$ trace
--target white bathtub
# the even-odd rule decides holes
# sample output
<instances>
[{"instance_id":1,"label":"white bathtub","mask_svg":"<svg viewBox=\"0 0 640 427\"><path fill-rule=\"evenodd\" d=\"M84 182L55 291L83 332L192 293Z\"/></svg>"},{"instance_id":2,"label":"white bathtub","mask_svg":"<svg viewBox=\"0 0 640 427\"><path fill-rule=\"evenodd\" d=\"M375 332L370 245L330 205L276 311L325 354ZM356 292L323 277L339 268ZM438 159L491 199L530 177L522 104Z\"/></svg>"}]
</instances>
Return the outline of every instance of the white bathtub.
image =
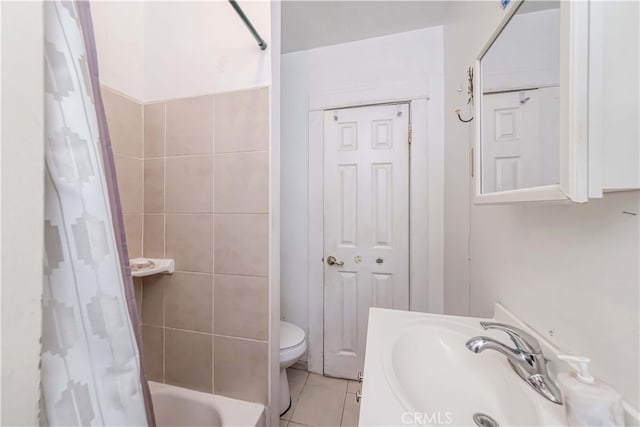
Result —
<instances>
[{"instance_id":1,"label":"white bathtub","mask_svg":"<svg viewBox=\"0 0 640 427\"><path fill-rule=\"evenodd\" d=\"M190 390L183 388L149 381L149 384L153 401L157 427L185 427L196 426L219 427L262 427L266 426L264 406L256 403L247 402L216 395Z\"/></svg>"}]
</instances>

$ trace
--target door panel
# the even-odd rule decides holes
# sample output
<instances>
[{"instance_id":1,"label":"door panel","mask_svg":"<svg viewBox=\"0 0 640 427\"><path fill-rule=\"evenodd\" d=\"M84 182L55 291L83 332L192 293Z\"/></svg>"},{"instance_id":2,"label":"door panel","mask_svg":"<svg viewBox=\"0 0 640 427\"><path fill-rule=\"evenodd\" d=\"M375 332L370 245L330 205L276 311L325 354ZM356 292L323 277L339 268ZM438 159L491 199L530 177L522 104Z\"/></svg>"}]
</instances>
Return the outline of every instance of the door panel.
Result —
<instances>
[{"instance_id":1,"label":"door panel","mask_svg":"<svg viewBox=\"0 0 640 427\"><path fill-rule=\"evenodd\" d=\"M325 261L330 256L337 258L337 264L329 265L325 262L324 325L324 372L328 375L346 378L355 378L358 370L362 370L369 308L373 306L389 308L408 309L409 303L409 183L408 104L400 104L344 109L325 113L324 158L324 231Z\"/></svg>"}]
</instances>

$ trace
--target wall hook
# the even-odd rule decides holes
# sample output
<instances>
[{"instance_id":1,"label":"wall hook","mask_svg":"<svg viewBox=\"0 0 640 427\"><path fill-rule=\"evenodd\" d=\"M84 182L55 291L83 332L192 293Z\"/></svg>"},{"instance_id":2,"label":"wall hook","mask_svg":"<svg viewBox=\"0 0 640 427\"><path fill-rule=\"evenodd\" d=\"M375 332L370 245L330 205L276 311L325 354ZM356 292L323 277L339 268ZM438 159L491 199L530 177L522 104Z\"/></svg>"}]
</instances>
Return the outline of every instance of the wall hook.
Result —
<instances>
[{"instance_id":1,"label":"wall hook","mask_svg":"<svg viewBox=\"0 0 640 427\"><path fill-rule=\"evenodd\" d=\"M473 97L474 93L474 89L473 85L474 81L473 76L474 72L473 67L469 67L467 71L468 85L467 90L468 98L467 103L468 105L473 104L474 100ZM459 120L464 123L468 123L472 121L473 117L466 119L462 119L459 108L454 111L457 115ZM459 93L462 89L458 89Z\"/></svg>"},{"instance_id":2,"label":"wall hook","mask_svg":"<svg viewBox=\"0 0 640 427\"><path fill-rule=\"evenodd\" d=\"M460 121L464 123L468 123L472 121L473 119L473 117L470 117L472 118L466 120L462 118L460 113L460 109L456 109L454 112L456 113Z\"/></svg>"}]
</instances>

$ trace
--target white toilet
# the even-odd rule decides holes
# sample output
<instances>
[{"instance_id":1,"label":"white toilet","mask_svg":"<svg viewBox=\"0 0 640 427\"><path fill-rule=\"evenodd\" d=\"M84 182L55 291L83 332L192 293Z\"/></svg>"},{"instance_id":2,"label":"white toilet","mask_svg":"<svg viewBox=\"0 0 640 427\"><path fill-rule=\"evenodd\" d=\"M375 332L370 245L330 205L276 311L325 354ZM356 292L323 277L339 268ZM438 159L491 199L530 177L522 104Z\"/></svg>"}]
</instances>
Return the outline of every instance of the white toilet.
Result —
<instances>
[{"instance_id":1,"label":"white toilet","mask_svg":"<svg viewBox=\"0 0 640 427\"><path fill-rule=\"evenodd\" d=\"M307 345L305 333L302 329L297 326L281 320L280 325L280 398L279 409L282 416L289 408L291 404L291 398L286 369L291 366L300 359L307 349Z\"/></svg>"}]
</instances>

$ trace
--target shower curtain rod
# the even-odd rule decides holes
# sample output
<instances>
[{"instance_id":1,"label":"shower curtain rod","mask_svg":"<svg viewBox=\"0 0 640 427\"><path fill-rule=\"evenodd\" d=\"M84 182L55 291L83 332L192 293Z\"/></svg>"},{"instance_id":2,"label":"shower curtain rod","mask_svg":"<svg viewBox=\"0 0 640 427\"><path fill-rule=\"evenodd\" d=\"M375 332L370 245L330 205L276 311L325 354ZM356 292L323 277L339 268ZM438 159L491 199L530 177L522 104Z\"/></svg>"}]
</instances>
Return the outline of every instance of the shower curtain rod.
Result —
<instances>
[{"instance_id":1,"label":"shower curtain rod","mask_svg":"<svg viewBox=\"0 0 640 427\"><path fill-rule=\"evenodd\" d=\"M261 50L265 50L267 47L267 43L262 39L245 14L241 8L235 0L229 0L229 2L238 14L251 33L258 43Z\"/></svg>"}]
</instances>

